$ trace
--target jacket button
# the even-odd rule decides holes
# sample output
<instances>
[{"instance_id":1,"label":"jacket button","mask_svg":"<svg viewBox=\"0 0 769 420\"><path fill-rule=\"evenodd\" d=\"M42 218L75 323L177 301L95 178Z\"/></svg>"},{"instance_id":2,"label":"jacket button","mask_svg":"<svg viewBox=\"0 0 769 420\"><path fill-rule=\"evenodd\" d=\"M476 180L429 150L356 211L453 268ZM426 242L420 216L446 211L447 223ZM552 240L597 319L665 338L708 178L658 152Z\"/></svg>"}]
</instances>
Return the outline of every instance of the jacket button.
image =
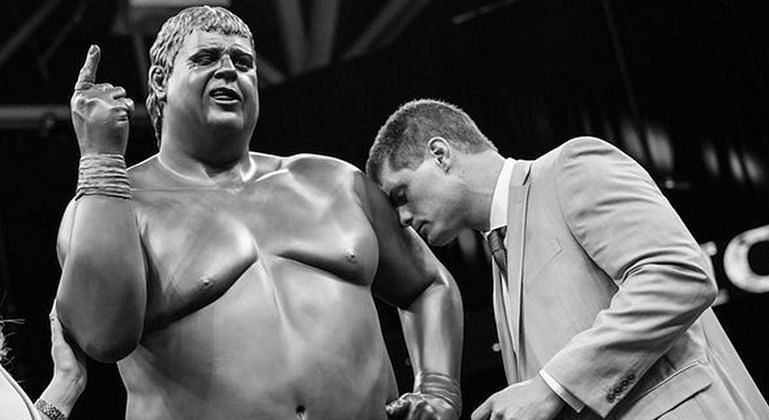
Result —
<instances>
[{"instance_id":1,"label":"jacket button","mask_svg":"<svg viewBox=\"0 0 769 420\"><path fill-rule=\"evenodd\" d=\"M632 373L628 375L627 379L630 381L634 381L636 377L634 373Z\"/></svg>"},{"instance_id":2,"label":"jacket button","mask_svg":"<svg viewBox=\"0 0 769 420\"><path fill-rule=\"evenodd\" d=\"M613 403L615 399L615 398L614 394L611 393L607 395L607 400L609 403Z\"/></svg>"},{"instance_id":3,"label":"jacket button","mask_svg":"<svg viewBox=\"0 0 769 420\"><path fill-rule=\"evenodd\" d=\"M626 388L628 386L629 382L629 380L625 379L621 381L621 386L622 388Z\"/></svg>"}]
</instances>

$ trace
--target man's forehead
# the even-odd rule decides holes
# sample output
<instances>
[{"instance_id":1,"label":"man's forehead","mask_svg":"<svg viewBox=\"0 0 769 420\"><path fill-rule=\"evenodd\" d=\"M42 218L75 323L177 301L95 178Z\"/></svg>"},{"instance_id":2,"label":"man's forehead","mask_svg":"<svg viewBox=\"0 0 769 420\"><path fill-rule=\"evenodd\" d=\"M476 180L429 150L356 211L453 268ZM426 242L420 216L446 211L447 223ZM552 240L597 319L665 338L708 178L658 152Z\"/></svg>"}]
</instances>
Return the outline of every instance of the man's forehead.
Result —
<instances>
[{"instance_id":1,"label":"man's forehead","mask_svg":"<svg viewBox=\"0 0 769 420\"><path fill-rule=\"evenodd\" d=\"M388 194L394 189L407 184L411 171L405 168L394 170L389 162L386 162L382 167L379 178L382 189Z\"/></svg>"}]
</instances>

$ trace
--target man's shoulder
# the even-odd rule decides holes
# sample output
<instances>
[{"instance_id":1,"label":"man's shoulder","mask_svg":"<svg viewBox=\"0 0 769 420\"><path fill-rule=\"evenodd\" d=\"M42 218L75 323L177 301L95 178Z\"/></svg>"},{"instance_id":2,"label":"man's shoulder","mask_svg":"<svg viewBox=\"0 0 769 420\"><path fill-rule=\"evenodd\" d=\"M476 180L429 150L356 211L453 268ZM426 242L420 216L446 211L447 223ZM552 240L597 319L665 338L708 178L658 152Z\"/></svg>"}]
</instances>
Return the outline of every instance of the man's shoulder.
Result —
<instances>
[{"instance_id":1,"label":"man's shoulder","mask_svg":"<svg viewBox=\"0 0 769 420\"><path fill-rule=\"evenodd\" d=\"M535 166L543 167L552 166L560 168L572 161L581 162L586 158L612 154L621 152L618 148L609 142L596 137L588 136L573 137L541 156L535 160Z\"/></svg>"},{"instance_id":2,"label":"man's shoulder","mask_svg":"<svg viewBox=\"0 0 769 420\"><path fill-rule=\"evenodd\" d=\"M618 153L622 153L617 147L606 141L589 135L571 138L532 161L532 167L531 171L534 179L556 179L563 176L568 171L570 176L579 175L588 167L592 166L595 158L605 157Z\"/></svg>"},{"instance_id":3,"label":"man's shoulder","mask_svg":"<svg viewBox=\"0 0 769 420\"><path fill-rule=\"evenodd\" d=\"M584 152L600 150L616 150L616 146L602 139L591 136L580 136L569 139L553 150L559 154L579 154Z\"/></svg>"}]
</instances>

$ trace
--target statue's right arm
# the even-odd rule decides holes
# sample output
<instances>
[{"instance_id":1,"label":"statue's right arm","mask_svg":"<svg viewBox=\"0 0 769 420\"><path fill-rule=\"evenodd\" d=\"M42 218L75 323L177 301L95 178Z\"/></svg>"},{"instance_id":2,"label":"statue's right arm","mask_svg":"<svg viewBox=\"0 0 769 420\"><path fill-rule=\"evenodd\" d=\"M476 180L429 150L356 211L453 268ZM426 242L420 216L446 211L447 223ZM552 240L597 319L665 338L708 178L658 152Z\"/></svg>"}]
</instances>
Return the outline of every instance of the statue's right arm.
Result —
<instances>
[{"instance_id":1,"label":"statue's right arm","mask_svg":"<svg viewBox=\"0 0 769 420\"><path fill-rule=\"evenodd\" d=\"M66 209L60 228L57 247L62 273L56 300L58 314L63 326L88 356L103 362L117 361L131 352L137 345L142 333L146 302L146 269L140 242L139 233L131 201L126 199L90 195L72 201Z\"/></svg>"},{"instance_id":2,"label":"statue's right arm","mask_svg":"<svg viewBox=\"0 0 769 420\"><path fill-rule=\"evenodd\" d=\"M110 362L123 358L137 346L142 333L147 295L145 263L136 218L131 198L101 195L97 190L93 195L82 195L71 202L65 211L60 228L57 247L62 274L57 294L56 309L63 327L85 353L96 360ZM82 156L124 155L129 132L129 122L134 106L123 88L94 82L100 56L99 48L92 45L76 83L71 102L72 121Z\"/></svg>"}]
</instances>

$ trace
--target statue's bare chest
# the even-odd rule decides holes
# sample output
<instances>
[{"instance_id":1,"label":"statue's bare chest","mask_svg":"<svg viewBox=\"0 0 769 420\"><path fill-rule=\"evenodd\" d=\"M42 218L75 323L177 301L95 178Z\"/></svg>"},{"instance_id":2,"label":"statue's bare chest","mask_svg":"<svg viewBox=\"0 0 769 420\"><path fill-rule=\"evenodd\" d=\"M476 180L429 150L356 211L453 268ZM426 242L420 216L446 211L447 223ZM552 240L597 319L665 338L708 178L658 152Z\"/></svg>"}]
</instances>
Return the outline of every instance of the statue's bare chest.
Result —
<instances>
[{"instance_id":1,"label":"statue's bare chest","mask_svg":"<svg viewBox=\"0 0 769 420\"><path fill-rule=\"evenodd\" d=\"M282 272L281 266L301 264L312 270L328 273L340 280L358 284L370 284L376 271L378 256L376 238L366 216L353 197L345 191L328 191L299 184L292 177L279 175L239 189L146 190L135 193L139 224L148 270L148 323L167 323L216 300L238 281L263 281L260 277ZM277 283L291 279L271 278ZM262 264L259 270L253 269L256 264Z\"/></svg>"}]
</instances>

